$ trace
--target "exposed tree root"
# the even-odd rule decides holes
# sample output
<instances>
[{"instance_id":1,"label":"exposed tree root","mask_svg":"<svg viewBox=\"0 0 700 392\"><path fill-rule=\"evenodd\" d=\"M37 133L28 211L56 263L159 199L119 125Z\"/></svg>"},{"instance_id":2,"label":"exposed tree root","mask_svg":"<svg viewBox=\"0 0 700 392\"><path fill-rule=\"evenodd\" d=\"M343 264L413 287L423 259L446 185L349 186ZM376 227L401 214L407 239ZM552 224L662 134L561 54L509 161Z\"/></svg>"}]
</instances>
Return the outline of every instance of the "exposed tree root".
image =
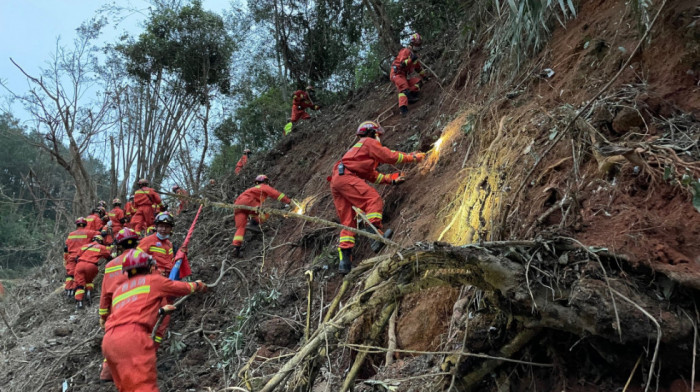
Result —
<instances>
[{"instance_id":1,"label":"exposed tree root","mask_svg":"<svg viewBox=\"0 0 700 392\"><path fill-rule=\"evenodd\" d=\"M504 358L512 357L543 328L562 331L581 336L595 336L614 342L630 343L651 341L662 335L665 342L693 338L693 326L691 321L659 299L640 275L636 280L616 278L619 272L628 276L635 271L620 271L613 256L577 246L570 242L561 240L547 242L504 242L454 247L442 244L420 244L389 256L379 257L365 261L349 275L334 302L338 302L352 280L363 274L362 288L333 316L333 305L318 330L313 333L308 341L262 388L260 392L270 392L282 386L285 380L291 376L289 383L282 390L307 391L311 389L323 358L336 347L343 331L364 314L382 309L370 332L367 341L374 341L379 337L392 313L396 302L406 295L433 287L471 285L493 294L497 307L520 322L520 333L499 350ZM459 375L461 387L470 389L503 361L490 358L466 376ZM350 389L355 376L367 352L359 353L343 385L343 392ZM615 304L610 295L613 290L620 295L624 295L627 302ZM661 325L639 313L641 309L663 321ZM619 314L623 331L618 330L615 314ZM530 285L526 280L526 266L532 264L529 274Z\"/></svg>"}]
</instances>

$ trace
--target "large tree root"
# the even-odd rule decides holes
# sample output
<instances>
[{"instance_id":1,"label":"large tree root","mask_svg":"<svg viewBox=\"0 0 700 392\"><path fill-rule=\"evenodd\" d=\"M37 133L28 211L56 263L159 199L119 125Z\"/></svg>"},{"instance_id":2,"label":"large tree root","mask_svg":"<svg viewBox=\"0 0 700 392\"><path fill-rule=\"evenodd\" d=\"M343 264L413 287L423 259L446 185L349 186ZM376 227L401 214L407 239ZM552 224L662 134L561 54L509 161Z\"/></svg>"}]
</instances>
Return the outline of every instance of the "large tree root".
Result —
<instances>
[{"instance_id":1,"label":"large tree root","mask_svg":"<svg viewBox=\"0 0 700 392\"><path fill-rule=\"evenodd\" d=\"M392 306L405 295L438 286L456 286L471 285L494 294L497 307L510 313L526 328L510 343L500 349L504 357L511 357L542 328L564 331L581 336L596 336L614 342L626 343L655 341L660 333L664 342L692 339L694 326L688 319L662 301L648 288L650 278L643 271L633 279L619 278L636 274L631 268L621 272L613 256L603 253L594 254L591 249L578 247L570 242L504 242L454 247L442 244L420 244L389 256L366 260L345 279L352 280L364 273L363 286L336 315L324 322L303 347L270 379L260 392L270 392L281 386L285 379L294 374L284 390L303 391L311 389L321 361L336 344L345 329L366 312L382 309L381 315L373 326L369 340L377 338L393 310ZM461 380L463 385L472 385L499 364L499 360L488 360ZM613 291L623 294L629 301L615 303L611 297ZM347 390L355 376L351 370L342 389ZM653 321L641 313L640 308L658 319Z\"/></svg>"}]
</instances>

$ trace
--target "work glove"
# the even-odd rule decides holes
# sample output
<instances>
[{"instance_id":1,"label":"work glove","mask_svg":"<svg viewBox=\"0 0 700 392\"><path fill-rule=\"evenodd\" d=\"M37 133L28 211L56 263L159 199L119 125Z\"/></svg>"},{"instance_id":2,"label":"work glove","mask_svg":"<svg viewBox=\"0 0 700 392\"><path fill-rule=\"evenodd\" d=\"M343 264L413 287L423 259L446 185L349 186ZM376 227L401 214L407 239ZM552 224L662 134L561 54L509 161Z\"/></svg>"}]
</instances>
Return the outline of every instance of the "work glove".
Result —
<instances>
[{"instance_id":1,"label":"work glove","mask_svg":"<svg viewBox=\"0 0 700 392\"><path fill-rule=\"evenodd\" d=\"M195 283L196 286L195 291L200 292L206 292L207 290L207 285L203 282L200 280L196 280Z\"/></svg>"},{"instance_id":2,"label":"work glove","mask_svg":"<svg viewBox=\"0 0 700 392\"><path fill-rule=\"evenodd\" d=\"M101 329L105 330L106 320L107 319L105 319L101 317L100 316L99 324Z\"/></svg>"},{"instance_id":3,"label":"work glove","mask_svg":"<svg viewBox=\"0 0 700 392\"><path fill-rule=\"evenodd\" d=\"M421 152L416 152L412 153L414 160L414 161L419 163L420 162L425 158L426 154Z\"/></svg>"},{"instance_id":4,"label":"work glove","mask_svg":"<svg viewBox=\"0 0 700 392\"><path fill-rule=\"evenodd\" d=\"M405 180L403 173L393 173L390 175L391 183L391 184L396 185L404 182Z\"/></svg>"},{"instance_id":5,"label":"work glove","mask_svg":"<svg viewBox=\"0 0 700 392\"><path fill-rule=\"evenodd\" d=\"M320 110L321 106L317 105L314 105L313 109L316 110Z\"/></svg>"},{"instance_id":6,"label":"work glove","mask_svg":"<svg viewBox=\"0 0 700 392\"><path fill-rule=\"evenodd\" d=\"M427 82L430 78L428 74L425 70L422 70L419 74L421 77L423 81Z\"/></svg>"}]
</instances>

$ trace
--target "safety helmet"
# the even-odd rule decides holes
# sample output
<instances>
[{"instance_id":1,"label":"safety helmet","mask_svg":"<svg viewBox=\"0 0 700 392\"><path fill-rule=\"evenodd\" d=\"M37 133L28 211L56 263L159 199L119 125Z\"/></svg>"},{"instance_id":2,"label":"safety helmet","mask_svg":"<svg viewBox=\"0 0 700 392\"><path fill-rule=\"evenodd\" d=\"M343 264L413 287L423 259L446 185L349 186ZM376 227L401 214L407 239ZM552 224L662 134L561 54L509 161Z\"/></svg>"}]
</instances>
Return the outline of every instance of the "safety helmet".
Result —
<instances>
[{"instance_id":1,"label":"safety helmet","mask_svg":"<svg viewBox=\"0 0 700 392\"><path fill-rule=\"evenodd\" d=\"M373 132L383 136L384 130L377 122L371 121L366 121L361 123L359 127L357 128L356 135L362 137L371 136Z\"/></svg>"},{"instance_id":2,"label":"safety helmet","mask_svg":"<svg viewBox=\"0 0 700 392\"><path fill-rule=\"evenodd\" d=\"M149 254L142 250L137 248L126 256L122 264L122 270L124 273L129 272L135 273L135 270L141 268L146 268L152 265L155 265L155 261L153 259Z\"/></svg>"},{"instance_id":3,"label":"safety helmet","mask_svg":"<svg viewBox=\"0 0 700 392\"><path fill-rule=\"evenodd\" d=\"M314 87L311 85L307 85L309 86L306 86L305 90L308 91L312 92L315 91Z\"/></svg>"},{"instance_id":4,"label":"safety helmet","mask_svg":"<svg viewBox=\"0 0 700 392\"><path fill-rule=\"evenodd\" d=\"M92 237L92 241L96 241L101 243L102 242L104 241L104 237L102 235L98 234Z\"/></svg>"},{"instance_id":5,"label":"safety helmet","mask_svg":"<svg viewBox=\"0 0 700 392\"><path fill-rule=\"evenodd\" d=\"M160 223L167 224L171 226L174 226L174 219L171 213L166 211L167 212L162 212L158 214L155 218L154 222L154 226Z\"/></svg>"},{"instance_id":6,"label":"safety helmet","mask_svg":"<svg viewBox=\"0 0 700 392\"><path fill-rule=\"evenodd\" d=\"M209 185L214 185L216 184L216 180L214 179L210 179L209 181Z\"/></svg>"},{"instance_id":7,"label":"safety helmet","mask_svg":"<svg viewBox=\"0 0 700 392\"><path fill-rule=\"evenodd\" d=\"M128 200L134 200L134 195L128 195L127 201Z\"/></svg>"},{"instance_id":8,"label":"safety helmet","mask_svg":"<svg viewBox=\"0 0 700 392\"><path fill-rule=\"evenodd\" d=\"M243 150L243 153L246 154L250 154L251 152L251 150L246 148L246 149Z\"/></svg>"},{"instance_id":9,"label":"safety helmet","mask_svg":"<svg viewBox=\"0 0 700 392\"><path fill-rule=\"evenodd\" d=\"M112 202L114 206L115 205L121 205L122 203L120 199L118 198L114 198Z\"/></svg>"},{"instance_id":10,"label":"safety helmet","mask_svg":"<svg viewBox=\"0 0 700 392\"><path fill-rule=\"evenodd\" d=\"M258 175L255 179L255 182L258 183L265 183L269 182L269 178L265 175L261 174L262 175Z\"/></svg>"},{"instance_id":11,"label":"safety helmet","mask_svg":"<svg viewBox=\"0 0 700 392\"><path fill-rule=\"evenodd\" d=\"M415 33L411 35L409 39L409 44L412 46L416 47L421 46L422 42L422 38L419 33Z\"/></svg>"},{"instance_id":12,"label":"safety helmet","mask_svg":"<svg viewBox=\"0 0 700 392\"><path fill-rule=\"evenodd\" d=\"M75 224L78 226L83 226L83 227L87 225L87 222L85 218L84 217L80 217L76 219Z\"/></svg>"},{"instance_id":13,"label":"safety helmet","mask_svg":"<svg viewBox=\"0 0 700 392\"><path fill-rule=\"evenodd\" d=\"M139 179L137 183L140 186L146 186L150 183L149 182L147 179L141 178L143 179Z\"/></svg>"},{"instance_id":14,"label":"safety helmet","mask_svg":"<svg viewBox=\"0 0 700 392\"><path fill-rule=\"evenodd\" d=\"M117 244L121 244L129 240L138 240L139 237L137 233L133 230L129 228L124 228L117 233L115 237L115 241Z\"/></svg>"},{"instance_id":15,"label":"safety helmet","mask_svg":"<svg viewBox=\"0 0 700 392\"><path fill-rule=\"evenodd\" d=\"M175 185L171 188L172 190L172 192L176 192L176 191L181 188L177 185Z\"/></svg>"}]
</instances>

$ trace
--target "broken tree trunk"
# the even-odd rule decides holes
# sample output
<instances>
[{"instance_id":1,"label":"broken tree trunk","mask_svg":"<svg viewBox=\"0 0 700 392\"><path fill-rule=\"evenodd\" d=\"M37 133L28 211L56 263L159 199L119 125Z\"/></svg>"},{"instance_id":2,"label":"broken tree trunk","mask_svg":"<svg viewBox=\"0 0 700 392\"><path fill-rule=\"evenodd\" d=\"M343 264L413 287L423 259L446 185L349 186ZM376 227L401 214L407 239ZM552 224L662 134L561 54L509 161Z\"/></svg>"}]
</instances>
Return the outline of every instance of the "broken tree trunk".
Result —
<instances>
[{"instance_id":1,"label":"broken tree trunk","mask_svg":"<svg viewBox=\"0 0 700 392\"><path fill-rule=\"evenodd\" d=\"M635 274L628 266L623 272L614 256L603 252L596 254L590 249L576 246L567 240L546 242L496 242L455 247L444 244L419 244L386 257L368 260L358 266L346 279L356 279L363 271L364 281L361 288L333 318L323 323L304 346L271 378L260 392L270 392L277 389L290 374L292 382L284 390L309 390L313 385L320 357L327 356L326 348L333 350L343 331L364 313L382 309L408 294L438 286L456 286L471 285L494 294L498 307L509 312L527 328L538 330L543 328L564 331L581 336L596 336L613 342L626 343L654 341L661 336L663 341L677 341L692 338L693 324L680 313L659 298L649 287L650 276L643 271L633 279L622 279ZM613 291L622 293L634 303L624 301L615 303L611 297ZM640 309L658 318L661 330ZM510 357L516 351L504 346ZM618 331L618 317L621 321L622 331ZM477 373L466 378L479 378Z\"/></svg>"}]
</instances>

